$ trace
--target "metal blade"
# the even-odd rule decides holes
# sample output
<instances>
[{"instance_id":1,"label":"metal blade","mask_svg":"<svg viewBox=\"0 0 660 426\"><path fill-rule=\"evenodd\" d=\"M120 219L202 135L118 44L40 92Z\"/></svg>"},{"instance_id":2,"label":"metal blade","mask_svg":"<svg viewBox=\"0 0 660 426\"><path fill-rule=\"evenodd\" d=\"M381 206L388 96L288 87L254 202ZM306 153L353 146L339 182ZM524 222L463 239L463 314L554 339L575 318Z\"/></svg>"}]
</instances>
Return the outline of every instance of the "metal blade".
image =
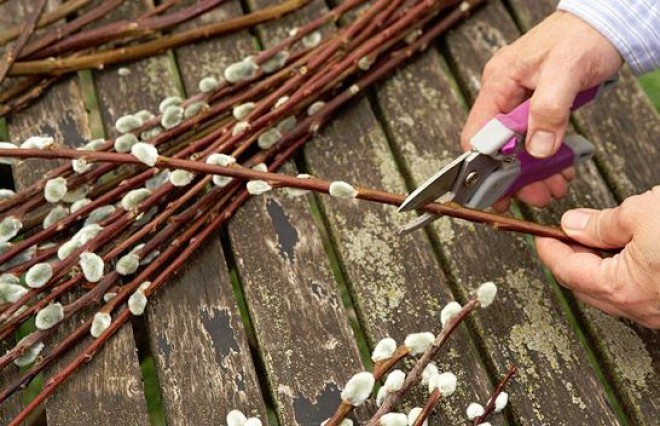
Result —
<instances>
[{"instance_id":1,"label":"metal blade","mask_svg":"<svg viewBox=\"0 0 660 426\"><path fill-rule=\"evenodd\" d=\"M427 212L419 216L415 219L400 227L399 230L399 235L405 235L423 227L442 217L442 215L438 215Z\"/></svg>"},{"instance_id":2,"label":"metal blade","mask_svg":"<svg viewBox=\"0 0 660 426\"><path fill-rule=\"evenodd\" d=\"M433 201L447 193L453 190L457 179L463 167L465 159L473 153L469 151L460 156L444 167L411 193L401 205L398 210L402 212L413 210L428 203Z\"/></svg>"}]
</instances>

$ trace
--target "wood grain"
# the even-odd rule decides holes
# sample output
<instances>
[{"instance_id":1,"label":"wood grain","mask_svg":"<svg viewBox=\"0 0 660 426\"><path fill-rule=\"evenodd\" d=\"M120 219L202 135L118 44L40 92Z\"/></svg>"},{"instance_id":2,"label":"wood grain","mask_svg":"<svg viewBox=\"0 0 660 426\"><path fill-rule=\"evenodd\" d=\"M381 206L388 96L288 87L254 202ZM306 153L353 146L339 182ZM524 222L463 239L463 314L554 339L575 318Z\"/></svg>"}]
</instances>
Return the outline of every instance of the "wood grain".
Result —
<instances>
[{"instance_id":1,"label":"wood grain","mask_svg":"<svg viewBox=\"0 0 660 426\"><path fill-rule=\"evenodd\" d=\"M479 314L475 321L484 349L497 369L502 373L512 361L520 366L518 375L510 387L512 408L516 418L523 423L562 424L616 424L616 418L608 407L604 392L589 365L586 354L573 333L545 279L543 272L524 238L495 232L458 221L441 219L433 230L456 283L463 289L463 298L475 283L493 279L501 288L497 304ZM392 133L414 182L419 184L430 175L414 158L419 157L435 161L426 170L437 170L442 163L443 152L453 156L460 152L458 140L465 113L456 107L450 112L444 105L450 102L457 104L450 86L437 84L444 79L439 73L441 68L436 65L428 75L410 75L404 70L399 74L408 75L408 86L392 85L381 103L391 117L409 116L408 120L400 120L398 126L392 126ZM447 37L449 50L465 86L477 86L483 62L496 48L515 35L515 28L500 3L491 3ZM416 150L415 157L407 154L406 144L412 144ZM436 137L440 132L450 133L449 137ZM418 93L413 97L405 95L409 93Z\"/></svg>"},{"instance_id":2,"label":"wood grain","mask_svg":"<svg viewBox=\"0 0 660 426\"><path fill-rule=\"evenodd\" d=\"M608 377L615 386L615 390L624 403L624 409L638 424L649 425L655 422L656 413L660 411L660 334L608 316L579 302L573 301L589 334L590 341L597 350L598 356L607 368ZM584 113L576 114L576 121L586 136L594 141L600 151L608 142L638 168L648 169L660 156L647 150L642 163L637 155L628 156L630 150L634 151L640 148L631 145L655 146L659 137L658 118L653 108L644 101L645 96L627 70L613 92L596 101ZM531 211L536 220L556 224L565 210L576 207L604 208L616 205L614 197L601 177L593 167L580 170L579 177L572 185L568 196L548 209ZM552 0L533 2L513 0L512 4L520 24L525 28L531 27L553 11L556 2ZM623 188L628 180L625 170L614 171L609 161L602 161L602 167L608 174L608 182L615 182L615 188ZM656 184L651 171L644 170L644 183L638 189L648 188ZM631 108L612 108L613 102L631 106ZM600 152L602 159L608 158L610 147ZM624 191L624 196L631 193Z\"/></svg>"},{"instance_id":3,"label":"wood grain","mask_svg":"<svg viewBox=\"0 0 660 426\"><path fill-rule=\"evenodd\" d=\"M439 331L439 312L444 305L453 299L442 270L436 263L429 242L425 239L401 240L397 234L398 225L404 220L393 208L350 201L321 197L320 203L330 228L330 234L341 263L360 320L371 346L385 336L391 336L401 343L407 334L422 331ZM313 175L330 179L343 179L354 183L401 192L405 190L403 180L390 151L385 136L366 99L359 97L343 111L304 149L305 158ZM489 379L467 332L462 328L438 361L440 369L453 371L461 382L460 390L449 400L441 403L433 420L454 423L463 420L463 409L471 401L483 398L490 392ZM315 1L305 9L284 19L269 35L275 40L306 16L325 10L322 2ZM425 397L420 391L402 405L401 410L422 404ZM258 1L259 6L265 6L267 2Z\"/></svg>"},{"instance_id":4,"label":"wood grain","mask_svg":"<svg viewBox=\"0 0 660 426\"><path fill-rule=\"evenodd\" d=\"M147 324L151 350L154 355L167 419L172 424L224 424L226 413L235 408L265 419L266 409L261 394L246 335L230 281L219 236L215 236L200 251L181 274L168 284L147 311ZM198 93L197 82L205 75L220 76L224 65L238 57L238 51L250 46L250 37L244 33L215 39L177 49L174 53L187 95ZM241 14L240 3L232 1L184 25L190 27ZM177 6L182 7L194 1L188 1Z\"/></svg>"}]
</instances>

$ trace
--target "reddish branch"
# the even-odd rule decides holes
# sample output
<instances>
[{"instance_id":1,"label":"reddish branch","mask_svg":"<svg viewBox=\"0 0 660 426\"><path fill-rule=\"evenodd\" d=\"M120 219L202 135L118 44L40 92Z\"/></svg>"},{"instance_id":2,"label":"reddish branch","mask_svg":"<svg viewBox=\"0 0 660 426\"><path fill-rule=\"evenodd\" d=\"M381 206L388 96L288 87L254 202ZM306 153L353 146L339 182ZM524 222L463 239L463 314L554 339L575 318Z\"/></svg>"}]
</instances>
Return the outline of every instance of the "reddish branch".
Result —
<instances>
[{"instance_id":1,"label":"reddish branch","mask_svg":"<svg viewBox=\"0 0 660 426\"><path fill-rule=\"evenodd\" d=\"M495 409L495 402L497 398L501 393L508 382L517 372L517 367L513 364L512 364L505 375L500 381L496 387L485 408L484 414L478 417L473 420L473 425L476 426L486 421L488 417Z\"/></svg>"}]
</instances>

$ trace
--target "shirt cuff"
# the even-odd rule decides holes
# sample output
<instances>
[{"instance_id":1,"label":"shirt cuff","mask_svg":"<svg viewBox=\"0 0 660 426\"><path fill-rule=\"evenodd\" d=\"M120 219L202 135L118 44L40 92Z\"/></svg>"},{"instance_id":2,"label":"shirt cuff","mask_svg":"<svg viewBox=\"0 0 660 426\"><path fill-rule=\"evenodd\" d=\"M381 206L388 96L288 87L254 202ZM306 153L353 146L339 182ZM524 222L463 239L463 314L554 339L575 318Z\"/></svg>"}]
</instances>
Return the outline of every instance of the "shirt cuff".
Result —
<instances>
[{"instance_id":1,"label":"shirt cuff","mask_svg":"<svg viewBox=\"0 0 660 426\"><path fill-rule=\"evenodd\" d=\"M636 74L642 74L660 67L660 7L658 7L657 0L561 0L558 6L558 10L566 11L580 18L592 26L612 43Z\"/></svg>"}]
</instances>

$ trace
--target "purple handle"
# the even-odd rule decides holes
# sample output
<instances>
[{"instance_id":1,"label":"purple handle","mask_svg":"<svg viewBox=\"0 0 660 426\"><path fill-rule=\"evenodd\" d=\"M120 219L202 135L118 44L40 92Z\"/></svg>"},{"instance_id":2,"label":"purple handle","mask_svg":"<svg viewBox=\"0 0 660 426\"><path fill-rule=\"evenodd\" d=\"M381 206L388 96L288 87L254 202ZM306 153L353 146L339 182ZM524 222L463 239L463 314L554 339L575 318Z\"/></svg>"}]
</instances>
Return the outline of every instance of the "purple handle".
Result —
<instances>
[{"instance_id":1,"label":"purple handle","mask_svg":"<svg viewBox=\"0 0 660 426\"><path fill-rule=\"evenodd\" d=\"M533 157L526 152L521 152L517 153L517 157L520 162L521 168L520 174L507 191L506 196L514 195L521 188L531 183L544 179L561 172L563 170L574 165L575 155L572 149L563 143L558 151L554 156L544 159L538 159Z\"/></svg>"},{"instance_id":2,"label":"purple handle","mask_svg":"<svg viewBox=\"0 0 660 426\"><path fill-rule=\"evenodd\" d=\"M521 135L526 134L528 129L528 122L530 111L530 101L529 99L507 114L499 114L495 117L507 127L512 130ZM570 110L574 111L596 98L602 86L603 85L598 85L579 93L576 98Z\"/></svg>"}]
</instances>

